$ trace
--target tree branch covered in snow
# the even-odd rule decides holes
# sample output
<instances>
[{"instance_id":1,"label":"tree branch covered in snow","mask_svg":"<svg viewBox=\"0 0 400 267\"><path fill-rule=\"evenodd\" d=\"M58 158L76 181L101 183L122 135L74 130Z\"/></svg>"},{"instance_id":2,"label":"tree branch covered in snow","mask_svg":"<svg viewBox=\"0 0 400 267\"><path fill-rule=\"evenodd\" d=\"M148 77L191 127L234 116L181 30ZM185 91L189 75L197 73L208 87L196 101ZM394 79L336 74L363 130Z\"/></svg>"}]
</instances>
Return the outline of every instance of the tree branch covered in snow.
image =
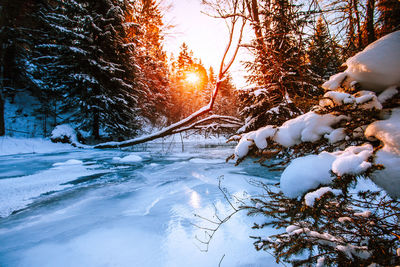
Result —
<instances>
[{"instance_id":1,"label":"tree branch covered in snow","mask_svg":"<svg viewBox=\"0 0 400 267\"><path fill-rule=\"evenodd\" d=\"M373 43L363 51L347 61L348 69L341 74L334 76L323 86L329 90L311 111L277 125L267 125L257 130L242 134L235 139L239 141L233 156L239 163L249 156L261 156L261 160L280 158L279 162L269 166L282 166L284 170L281 176L279 186L258 185L265 189L265 195L252 197L251 204L242 206L241 209L247 210L249 215L261 215L267 217L264 224L255 224L253 228L258 229L271 226L281 231L277 234L269 237L256 236L254 246L259 250L272 250L276 258L297 265L308 264L350 266L348 265L366 266L372 264L391 266L400 264L400 259L397 251L400 246L400 185L399 171L400 161L400 93L399 68L395 67L400 61L400 32L395 32Z\"/></svg>"}]
</instances>

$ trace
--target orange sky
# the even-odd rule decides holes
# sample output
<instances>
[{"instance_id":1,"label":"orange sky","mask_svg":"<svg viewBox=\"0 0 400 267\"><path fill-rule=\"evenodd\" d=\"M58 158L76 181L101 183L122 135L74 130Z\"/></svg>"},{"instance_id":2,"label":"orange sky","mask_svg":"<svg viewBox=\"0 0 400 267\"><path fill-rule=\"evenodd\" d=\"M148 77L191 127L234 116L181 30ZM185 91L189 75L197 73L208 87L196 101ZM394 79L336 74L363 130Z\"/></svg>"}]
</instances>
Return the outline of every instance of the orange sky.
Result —
<instances>
[{"instance_id":1,"label":"orange sky","mask_svg":"<svg viewBox=\"0 0 400 267\"><path fill-rule=\"evenodd\" d=\"M205 67L213 66L215 72L217 72L222 55L226 46L228 32L225 23L222 19L214 19L200 12L206 10L201 4L201 0L165 0L166 3L172 4L171 9L165 13L165 22L175 25L175 28L171 30L172 33L166 39L165 48L169 56L172 51L176 56L179 52L179 48L182 42L186 42L191 50L194 52L194 56L201 59ZM243 56L241 56L236 61L235 65L232 67L231 72L235 82L240 87L245 86L242 68L239 62Z\"/></svg>"}]
</instances>

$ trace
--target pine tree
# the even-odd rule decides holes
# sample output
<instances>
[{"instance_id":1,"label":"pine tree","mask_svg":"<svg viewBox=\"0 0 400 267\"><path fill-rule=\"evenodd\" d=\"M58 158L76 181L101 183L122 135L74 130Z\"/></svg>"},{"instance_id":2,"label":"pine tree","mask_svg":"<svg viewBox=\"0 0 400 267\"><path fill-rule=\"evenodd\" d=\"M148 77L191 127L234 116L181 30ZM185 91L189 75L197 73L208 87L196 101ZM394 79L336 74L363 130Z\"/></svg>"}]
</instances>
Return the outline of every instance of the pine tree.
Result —
<instances>
[{"instance_id":1,"label":"pine tree","mask_svg":"<svg viewBox=\"0 0 400 267\"><path fill-rule=\"evenodd\" d=\"M245 66L250 73L248 80L251 84L255 84L258 86L253 90L241 91L241 98L243 99L242 108L242 113L246 120L246 124L242 130L247 131L256 129L267 124L276 123L282 119L267 113L272 108L285 105L287 110L281 110L279 113L292 116L301 112L293 103L294 99L303 99L304 101L298 100L296 104L299 107L307 103L314 93L315 87L310 84L310 78L308 75L300 29L300 27L303 22L296 14L296 7L288 0L278 0L276 1L264 1L259 6L255 5L251 6L257 11L257 16L254 22L254 29L257 37L253 43L253 51L255 56L255 60L250 62L246 62Z\"/></svg>"},{"instance_id":2,"label":"pine tree","mask_svg":"<svg viewBox=\"0 0 400 267\"><path fill-rule=\"evenodd\" d=\"M330 40L326 25L325 24L321 17L320 17L317 22L314 34L311 38L307 53L307 55L309 62L309 68L316 76L316 80L315 85L320 86L324 80L325 80L335 73L336 70L339 65L338 53L336 53L335 44Z\"/></svg>"},{"instance_id":3,"label":"pine tree","mask_svg":"<svg viewBox=\"0 0 400 267\"><path fill-rule=\"evenodd\" d=\"M138 102L139 93L135 87L136 67L135 69L134 58L130 57L132 48L125 45L124 16L120 1L113 1L104 0L89 2L87 8L89 14L86 26L90 35L92 42L87 48L88 52L87 57L82 67L82 72L75 75L77 79L88 81L91 84L76 91L75 95L80 101L80 112L75 119L84 121L82 128L90 129L95 139L99 139L101 128L106 134L115 135L124 138L134 135L138 127L136 107Z\"/></svg>"},{"instance_id":4,"label":"pine tree","mask_svg":"<svg viewBox=\"0 0 400 267\"><path fill-rule=\"evenodd\" d=\"M381 37L396 30L400 30L400 2L396 0L378 0L377 3L377 8L379 12L378 25L378 33L379 37Z\"/></svg>"},{"instance_id":5,"label":"pine tree","mask_svg":"<svg viewBox=\"0 0 400 267\"><path fill-rule=\"evenodd\" d=\"M35 22L30 14L35 12L36 8L36 1L27 1L17 0L13 1L5 0L0 3L0 91L0 136L5 134L4 108L5 98L10 97L13 99L17 91L30 91L37 90L26 75L26 67L23 63L29 55L29 49L31 46L31 41L30 34L24 29L29 29Z\"/></svg>"},{"instance_id":6,"label":"pine tree","mask_svg":"<svg viewBox=\"0 0 400 267\"><path fill-rule=\"evenodd\" d=\"M140 76L138 78L144 87L146 100L140 103L141 113L153 123L162 123L162 118L167 115L171 105L168 81L168 70L166 54L163 49L163 18L159 1L153 0L142 0L138 1L129 1L132 8L125 14L128 19L126 23L135 23L136 27L127 31L129 39L136 44L137 58L137 64L141 70Z\"/></svg>"}]
</instances>

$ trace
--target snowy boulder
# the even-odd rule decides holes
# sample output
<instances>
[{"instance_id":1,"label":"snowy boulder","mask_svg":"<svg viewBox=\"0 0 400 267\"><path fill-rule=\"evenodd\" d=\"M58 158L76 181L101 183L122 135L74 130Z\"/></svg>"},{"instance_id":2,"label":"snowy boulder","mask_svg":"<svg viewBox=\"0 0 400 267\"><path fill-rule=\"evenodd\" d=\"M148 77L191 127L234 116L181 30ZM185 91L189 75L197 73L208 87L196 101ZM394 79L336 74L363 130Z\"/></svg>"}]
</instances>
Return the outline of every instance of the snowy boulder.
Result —
<instances>
[{"instance_id":1,"label":"snowy boulder","mask_svg":"<svg viewBox=\"0 0 400 267\"><path fill-rule=\"evenodd\" d=\"M343 72L330 77L329 81L325 82L322 87L327 90L337 90L344 81L350 85L354 84L356 82L360 85L362 89L376 92L380 92L391 86L400 86L400 31L396 31L383 37L367 46L364 50L358 53L346 61L347 69Z\"/></svg>"},{"instance_id":2,"label":"snowy boulder","mask_svg":"<svg viewBox=\"0 0 400 267\"><path fill-rule=\"evenodd\" d=\"M400 198L400 121L400 108L397 108L392 111L390 118L386 120L376 121L368 126L365 131L365 136L368 138L374 137L380 140L384 145L381 149L377 151L375 159L375 164L381 164L385 167L383 170L375 171L372 175L371 179L379 186L383 188L392 198Z\"/></svg>"},{"instance_id":3,"label":"snowy boulder","mask_svg":"<svg viewBox=\"0 0 400 267\"><path fill-rule=\"evenodd\" d=\"M79 143L78 140L78 136L76 131L68 124L63 124L55 127L51 134L50 138L52 142L57 143L61 142L62 143L66 143L75 144Z\"/></svg>"}]
</instances>

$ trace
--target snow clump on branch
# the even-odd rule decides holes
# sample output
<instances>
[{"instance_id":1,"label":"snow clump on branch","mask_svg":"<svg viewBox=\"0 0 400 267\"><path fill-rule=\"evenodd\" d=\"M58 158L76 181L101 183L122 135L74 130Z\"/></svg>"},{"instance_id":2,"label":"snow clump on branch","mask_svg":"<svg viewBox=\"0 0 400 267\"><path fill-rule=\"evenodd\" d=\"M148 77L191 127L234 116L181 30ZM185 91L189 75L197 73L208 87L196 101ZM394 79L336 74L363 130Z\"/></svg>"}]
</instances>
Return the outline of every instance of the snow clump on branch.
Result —
<instances>
[{"instance_id":1,"label":"snow clump on branch","mask_svg":"<svg viewBox=\"0 0 400 267\"><path fill-rule=\"evenodd\" d=\"M400 67L400 31L396 31L370 44L362 51L347 60L345 64L347 68L345 71L332 76L329 80L322 85L325 90L336 90L341 86L343 82L350 85L356 82L365 90L370 90L376 92L380 92L391 86L400 86L400 77L399 73Z\"/></svg>"}]
</instances>

